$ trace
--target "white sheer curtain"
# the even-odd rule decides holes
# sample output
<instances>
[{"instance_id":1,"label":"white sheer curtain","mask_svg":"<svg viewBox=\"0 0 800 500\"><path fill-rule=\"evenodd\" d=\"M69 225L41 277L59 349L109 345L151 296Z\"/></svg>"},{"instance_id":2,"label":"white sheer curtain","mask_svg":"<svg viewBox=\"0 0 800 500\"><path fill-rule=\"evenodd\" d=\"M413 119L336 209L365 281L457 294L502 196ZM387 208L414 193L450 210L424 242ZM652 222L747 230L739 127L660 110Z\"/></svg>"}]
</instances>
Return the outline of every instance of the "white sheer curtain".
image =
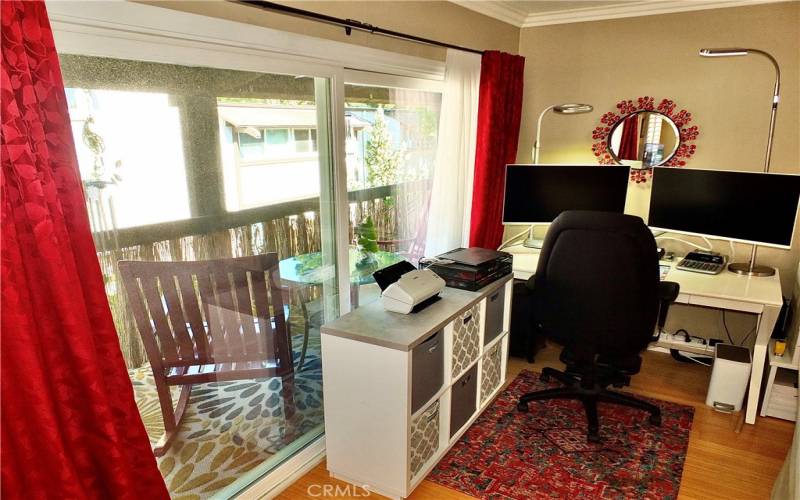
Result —
<instances>
[{"instance_id":1,"label":"white sheer curtain","mask_svg":"<svg viewBox=\"0 0 800 500\"><path fill-rule=\"evenodd\" d=\"M478 101L481 59L480 55L457 50L447 49L445 82L439 126L438 142L427 228L425 256L433 256L468 243L477 128Z\"/></svg>"}]
</instances>

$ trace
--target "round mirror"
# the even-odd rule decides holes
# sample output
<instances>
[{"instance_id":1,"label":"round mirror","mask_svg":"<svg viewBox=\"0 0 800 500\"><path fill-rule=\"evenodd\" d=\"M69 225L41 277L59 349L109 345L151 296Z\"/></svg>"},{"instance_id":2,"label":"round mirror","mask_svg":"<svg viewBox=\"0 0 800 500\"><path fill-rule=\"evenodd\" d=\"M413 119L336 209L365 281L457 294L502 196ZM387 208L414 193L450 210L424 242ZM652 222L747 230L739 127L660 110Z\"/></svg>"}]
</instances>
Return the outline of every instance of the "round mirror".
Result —
<instances>
[{"instance_id":1,"label":"round mirror","mask_svg":"<svg viewBox=\"0 0 800 500\"><path fill-rule=\"evenodd\" d=\"M616 163L627 165L633 168L648 168L665 164L674 156L680 145L680 135L678 127L672 119L661 112L648 110L639 110L623 116L613 126L607 137L607 150Z\"/></svg>"}]
</instances>

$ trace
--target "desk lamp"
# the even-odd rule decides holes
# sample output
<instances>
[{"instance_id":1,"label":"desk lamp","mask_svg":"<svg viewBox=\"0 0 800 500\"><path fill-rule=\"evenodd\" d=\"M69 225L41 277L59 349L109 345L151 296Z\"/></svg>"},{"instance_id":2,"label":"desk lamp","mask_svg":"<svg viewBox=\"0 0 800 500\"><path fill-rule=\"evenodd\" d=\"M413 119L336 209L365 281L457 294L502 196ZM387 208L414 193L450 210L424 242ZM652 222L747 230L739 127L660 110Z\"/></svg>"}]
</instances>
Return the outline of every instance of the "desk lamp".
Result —
<instances>
[{"instance_id":1,"label":"desk lamp","mask_svg":"<svg viewBox=\"0 0 800 500\"><path fill-rule=\"evenodd\" d=\"M700 48L699 55L703 57L726 57L747 56L751 54L759 55L769 59L774 67L776 75L771 110L771 115L765 160L763 173L769 172L777 109L780 98L780 68L775 58L767 52L758 49L742 48ZM731 271L738 274L752 276L771 276L775 274L774 268L768 266L756 265L757 245L753 244L749 263L743 262L732 263L727 267Z\"/></svg>"}]
</instances>

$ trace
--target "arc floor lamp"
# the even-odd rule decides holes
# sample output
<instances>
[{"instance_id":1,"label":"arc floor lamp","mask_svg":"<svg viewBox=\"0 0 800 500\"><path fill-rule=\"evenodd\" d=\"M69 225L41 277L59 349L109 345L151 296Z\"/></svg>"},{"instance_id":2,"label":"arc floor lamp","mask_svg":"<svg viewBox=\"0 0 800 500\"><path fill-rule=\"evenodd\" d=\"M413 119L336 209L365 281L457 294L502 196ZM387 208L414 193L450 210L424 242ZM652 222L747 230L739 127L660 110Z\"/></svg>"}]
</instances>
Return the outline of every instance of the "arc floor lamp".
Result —
<instances>
[{"instance_id":1,"label":"arc floor lamp","mask_svg":"<svg viewBox=\"0 0 800 500\"><path fill-rule=\"evenodd\" d=\"M566 104L551 105L544 109L539 116L537 124L536 137L533 148L532 155L533 163L538 163L539 159L541 128L543 118L551 109L554 113L566 115L581 114L590 112L593 110L593 106L588 104L570 103L564 103Z\"/></svg>"},{"instance_id":2,"label":"arc floor lamp","mask_svg":"<svg viewBox=\"0 0 800 500\"><path fill-rule=\"evenodd\" d=\"M556 114L568 115L581 114L587 113L593 111L593 106L588 104L574 103L563 103L565 104L551 105L544 109L539 116L537 123L536 136L532 152L532 159L534 164L539 163L539 154L541 147L541 140L540 142L542 120L547 113L552 110ZM540 249L543 244L543 240L535 238L533 233L535 225L531 225L528 231L528 238L524 241L523 246L530 248Z\"/></svg>"},{"instance_id":3,"label":"arc floor lamp","mask_svg":"<svg viewBox=\"0 0 800 500\"><path fill-rule=\"evenodd\" d=\"M699 55L703 57L726 57L747 56L753 54L762 56L768 59L774 67L776 76L773 95L766 153L763 171L765 173L769 172L774 134L777 108L780 100L780 68L776 59L766 51L748 48L700 48ZM771 276L775 274L775 268L756 264L758 245L753 244L749 262L738 262L729 264L728 269L738 274L753 276Z\"/></svg>"}]
</instances>

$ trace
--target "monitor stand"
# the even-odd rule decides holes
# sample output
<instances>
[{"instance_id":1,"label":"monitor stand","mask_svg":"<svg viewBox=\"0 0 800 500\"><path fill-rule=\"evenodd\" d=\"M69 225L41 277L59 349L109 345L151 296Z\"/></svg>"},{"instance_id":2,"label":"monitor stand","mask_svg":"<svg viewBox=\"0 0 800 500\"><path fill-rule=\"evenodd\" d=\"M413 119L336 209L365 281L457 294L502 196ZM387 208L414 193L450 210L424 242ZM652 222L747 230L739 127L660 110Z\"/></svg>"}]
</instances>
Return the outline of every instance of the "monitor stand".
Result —
<instances>
[{"instance_id":1,"label":"monitor stand","mask_svg":"<svg viewBox=\"0 0 800 500\"><path fill-rule=\"evenodd\" d=\"M543 239L535 238L533 235L536 224L532 224L529 229L528 237L523 243L523 247L535 249L540 249L543 247L544 241Z\"/></svg>"},{"instance_id":2,"label":"monitor stand","mask_svg":"<svg viewBox=\"0 0 800 500\"><path fill-rule=\"evenodd\" d=\"M528 238L523 242L523 246L527 248L537 249L541 249L543 247L544 241L545 240L533 238Z\"/></svg>"},{"instance_id":3,"label":"monitor stand","mask_svg":"<svg viewBox=\"0 0 800 500\"><path fill-rule=\"evenodd\" d=\"M750 262L738 262L736 263L732 263L728 265L728 270L737 274L749 276L764 277L773 276L775 273L775 269L771 267L762 265L753 265L752 267Z\"/></svg>"},{"instance_id":4,"label":"monitor stand","mask_svg":"<svg viewBox=\"0 0 800 500\"><path fill-rule=\"evenodd\" d=\"M736 274L757 277L766 277L773 276L776 272L774 268L772 267L756 264L757 245L753 245L749 262L742 262L732 263L728 265L728 270Z\"/></svg>"}]
</instances>

